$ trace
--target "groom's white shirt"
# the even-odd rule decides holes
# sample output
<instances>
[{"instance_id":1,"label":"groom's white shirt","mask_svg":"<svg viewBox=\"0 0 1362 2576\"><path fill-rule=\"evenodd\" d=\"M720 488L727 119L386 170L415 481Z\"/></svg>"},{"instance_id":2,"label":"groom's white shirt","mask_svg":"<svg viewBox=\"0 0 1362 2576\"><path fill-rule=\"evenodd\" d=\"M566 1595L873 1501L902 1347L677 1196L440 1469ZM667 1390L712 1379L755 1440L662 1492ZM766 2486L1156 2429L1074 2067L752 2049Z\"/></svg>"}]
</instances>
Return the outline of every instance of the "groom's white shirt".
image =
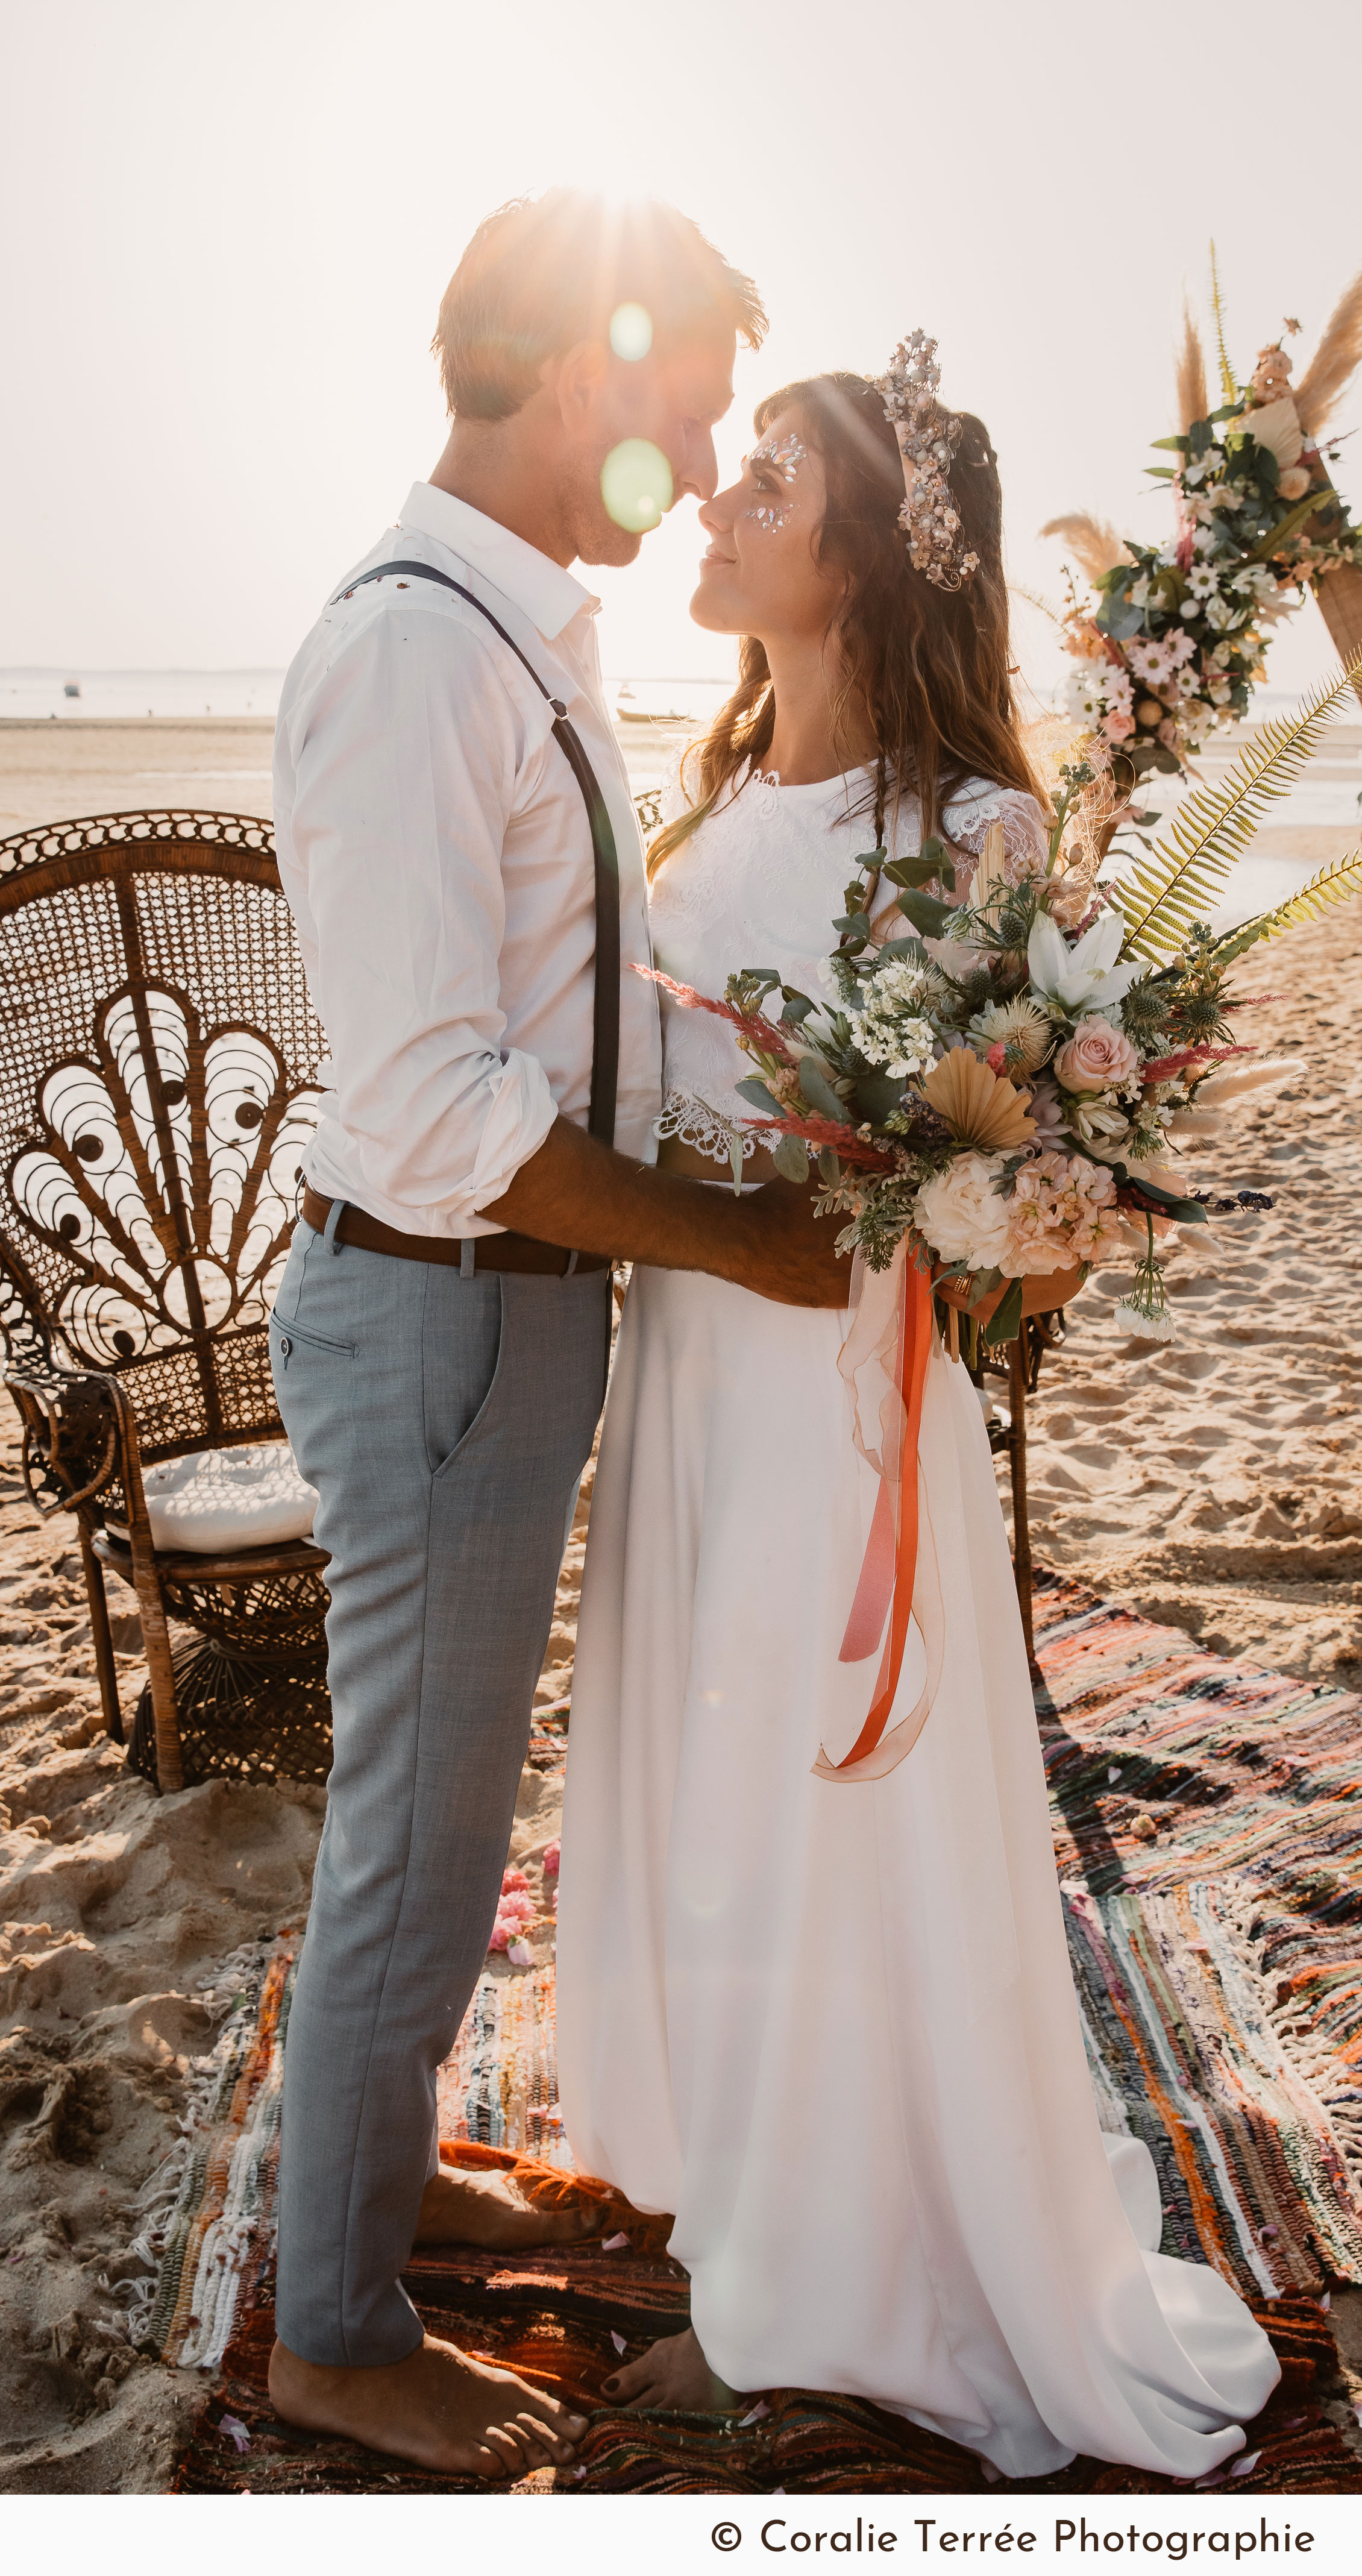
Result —
<instances>
[{"instance_id":1,"label":"groom's white shirt","mask_svg":"<svg viewBox=\"0 0 1362 2576\"><path fill-rule=\"evenodd\" d=\"M274 759L275 835L282 882L299 931L309 985L329 1041L332 1083L305 1169L314 1186L406 1232L459 1237L497 1231L481 1214L544 1141L557 1113L586 1127L592 1063L595 874L583 796L551 731L552 711L483 616L436 582L372 583L327 607L290 666L281 695ZM642 843L628 781L603 697L594 620L601 603L547 556L457 498L418 482L395 525L348 577L395 560L420 560L471 588L518 643L579 732L610 813L620 865L621 973L617 1148L651 1163L662 1090L657 989L630 968L650 962Z\"/></svg>"}]
</instances>

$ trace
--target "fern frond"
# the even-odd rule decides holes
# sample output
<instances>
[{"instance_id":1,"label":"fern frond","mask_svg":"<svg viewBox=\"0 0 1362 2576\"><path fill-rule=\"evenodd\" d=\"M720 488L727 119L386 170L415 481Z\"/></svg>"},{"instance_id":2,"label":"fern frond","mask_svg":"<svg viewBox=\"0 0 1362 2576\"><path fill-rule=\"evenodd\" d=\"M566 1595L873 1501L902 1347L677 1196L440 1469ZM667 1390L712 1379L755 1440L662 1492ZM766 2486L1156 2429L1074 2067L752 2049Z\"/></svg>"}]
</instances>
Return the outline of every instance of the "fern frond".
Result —
<instances>
[{"instance_id":1,"label":"fern frond","mask_svg":"<svg viewBox=\"0 0 1362 2576\"><path fill-rule=\"evenodd\" d=\"M1219 788L1198 787L1180 807L1169 830L1146 857L1111 886L1111 894L1127 925L1122 954L1157 960L1181 947L1195 921L1209 919L1232 867L1250 843L1272 803L1285 794L1313 754L1337 704L1362 673L1361 650L1329 680L1319 685L1291 718L1270 721L1248 742Z\"/></svg>"},{"instance_id":2,"label":"fern frond","mask_svg":"<svg viewBox=\"0 0 1362 2576\"><path fill-rule=\"evenodd\" d=\"M1259 942L1276 936L1294 926L1322 918L1327 911L1362 892L1362 847L1347 855L1329 862L1296 894L1277 907L1241 925L1216 944L1216 963L1228 964Z\"/></svg>"},{"instance_id":3,"label":"fern frond","mask_svg":"<svg viewBox=\"0 0 1362 2576\"><path fill-rule=\"evenodd\" d=\"M1238 388L1227 352L1224 325L1224 308L1219 284L1215 245L1212 239L1210 246L1212 304L1216 333L1223 402L1234 403L1238 395Z\"/></svg>"}]
</instances>

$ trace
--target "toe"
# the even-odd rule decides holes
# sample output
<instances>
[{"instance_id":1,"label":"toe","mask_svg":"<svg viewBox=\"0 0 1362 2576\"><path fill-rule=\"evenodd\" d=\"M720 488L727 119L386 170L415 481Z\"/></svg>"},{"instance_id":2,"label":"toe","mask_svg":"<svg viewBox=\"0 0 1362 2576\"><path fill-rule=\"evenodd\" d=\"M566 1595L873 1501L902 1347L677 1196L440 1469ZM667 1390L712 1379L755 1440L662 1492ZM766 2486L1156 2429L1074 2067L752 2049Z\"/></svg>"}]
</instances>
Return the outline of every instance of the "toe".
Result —
<instances>
[{"instance_id":1,"label":"toe","mask_svg":"<svg viewBox=\"0 0 1362 2576\"><path fill-rule=\"evenodd\" d=\"M625 2405L649 2401L650 2393L658 2385L658 2374L649 2354L617 2371L604 2385L604 2393L614 2402Z\"/></svg>"},{"instance_id":2,"label":"toe","mask_svg":"<svg viewBox=\"0 0 1362 2576\"><path fill-rule=\"evenodd\" d=\"M526 2464L523 2447L506 2426L494 2425L486 2428L479 2451L479 2474L515 2478L522 2474Z\"/></svg>"},{"instance_id":3,"label":"toe","mask_svg":"<svg viewBox=\"0 0 1362 2576\"><path fill-rule=\"evenodd\" d=\"M572 2445L561 2439L551 2427L527 2411L515 2418L515 2426L526 2448L536 2453L540 2465L547 2459L570 2460L572 2456Z\"/></svg>"}]
</instances>

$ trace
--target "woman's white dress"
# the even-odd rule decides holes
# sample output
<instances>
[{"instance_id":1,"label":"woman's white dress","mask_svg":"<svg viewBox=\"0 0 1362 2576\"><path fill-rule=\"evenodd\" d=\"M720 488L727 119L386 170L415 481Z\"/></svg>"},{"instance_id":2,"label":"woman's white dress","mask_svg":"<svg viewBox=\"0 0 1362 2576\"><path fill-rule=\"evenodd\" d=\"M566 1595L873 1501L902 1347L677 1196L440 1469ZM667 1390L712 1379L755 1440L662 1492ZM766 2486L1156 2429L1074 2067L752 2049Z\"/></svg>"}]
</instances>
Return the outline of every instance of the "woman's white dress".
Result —
<instances>
[{"instance_id":1,"label":"woman's white dress","mask_svg":"<svg viewBox=\"0 0 1362 2576\"><path fill-rule=\"evenodd\" d=\"M692 2276L692 2322L712 2367L739 2391L786 2384L861 2395L963 2443L1010 2477L1042 2476L1079 2452L1191 2479L1233 2452L1279 2376L1272 2347L1234 2292L1209 2268L1162 2257L1156 2169L1138 2141L1103 2141L1093 2103L1064 1937L1033 1704L987 1433L970 1379L937 1349L928 1371L920 1442L947 1621L946 1667L931 1715L907 1760L878 1783L832 1783L811 1775L821 1739L836 1760L861 1727L878 1663L837 1662L875 1500L875 1477L855 1452L838 1358L846 1317L783 1307L706 1276L635 1269L626 1303L595 1486L575 1670L559 1911L558 2030L562 2106L575 2159L649 2211L675 2211L671 2250ZM874 843L870 820L848 818L864 774L797 789L751 779L662 868L651 907L658 965L712 996L739 965L772 966L810 992L856 855ZM731 1088L747 1069L725 1024L664 1002L668 1102L662 1124L727 1159L724 1120L747 1115ZM1040 829L1028 801L980 787L948 811L951 839L975 849L996 812L1013 847ZM904 1714L921 1684L910 1654L895 1708Z\"/></svg>"}]
</instances>

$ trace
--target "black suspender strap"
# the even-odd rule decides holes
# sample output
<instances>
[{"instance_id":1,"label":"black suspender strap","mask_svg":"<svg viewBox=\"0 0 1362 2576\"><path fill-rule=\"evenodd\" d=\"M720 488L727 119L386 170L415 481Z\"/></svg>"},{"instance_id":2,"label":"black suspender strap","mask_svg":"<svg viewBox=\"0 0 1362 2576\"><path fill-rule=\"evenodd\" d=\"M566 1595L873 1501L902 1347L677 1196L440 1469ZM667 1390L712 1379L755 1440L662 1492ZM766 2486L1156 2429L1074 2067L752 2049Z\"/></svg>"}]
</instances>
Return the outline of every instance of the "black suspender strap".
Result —
<instances>
[{"instance_id":1,"label":"black suspender strap","mask_svg":"<svg viewBox=\"0 0 1362 2576\"><path fill-rule=\"evenodd\" d=\"M455 592L483 617L516 656L553 712L553 734L570 766L585 804L593 851L595 904L595 947L592 1074L588 1131L609 1146L614 1142L619 1050L620 960L620 914L618 857L612 826L601 790L583 745L561 701L553 697L519 645L478 597L454 579L419 561L400 561L383 564L358 577L337 598L349 598L355 588L393 577L401 587L409 579L431 580Z\"/></svg>"}]
</instances>

